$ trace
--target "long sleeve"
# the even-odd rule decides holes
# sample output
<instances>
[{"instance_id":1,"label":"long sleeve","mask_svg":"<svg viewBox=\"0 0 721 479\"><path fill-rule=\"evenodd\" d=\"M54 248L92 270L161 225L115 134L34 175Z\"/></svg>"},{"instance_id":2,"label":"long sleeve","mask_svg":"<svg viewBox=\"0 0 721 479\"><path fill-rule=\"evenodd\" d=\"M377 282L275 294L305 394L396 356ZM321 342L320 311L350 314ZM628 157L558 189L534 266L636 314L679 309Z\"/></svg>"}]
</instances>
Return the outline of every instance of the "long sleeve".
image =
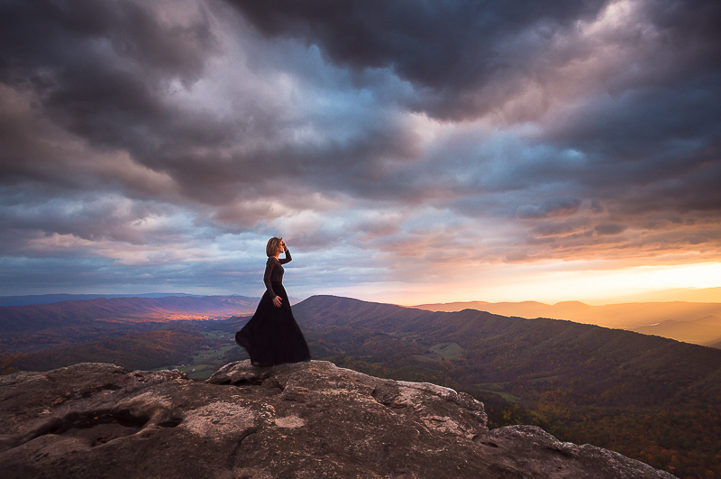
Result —
<instances>
[{"instance_id":1,"label":"long sleeve","mask_svg":"<svg viewBox=\"0 0 721 479\"><path fill-rule=\"evenodd\" d=\"M272 286L272 283L281 283L284 272L282 265L291 261L291 256L287 248L284 252L286 258L280 259L274 256L268 258L264 275L264 283L268 292L273 300L277 295Z\"/></svg>"},{"instance_id":2,"label":"long sleeve","mask_svg":"<svg viewBox=\"0 0 721 479\"><path fill-rule=\"evenodd\" d=\"M288 263L293 260L292 259L289 249L286 248L284 251L285 256L284 259L279 259L280 264L284 264Z\"/></svg>"},{"instance_id":3,"label":"long sleeve","mask_svg":"<svg viewBox=\"0 0 721 479\"><path fill-rule=\"evenodd\" d=\"M278 259L274 257L270 257L267 262L263 280L267 290L273 300L277 296L272 287L271 282L271 276L273 271L276 266L280 266Z\"/></svg>"}]
</instances>

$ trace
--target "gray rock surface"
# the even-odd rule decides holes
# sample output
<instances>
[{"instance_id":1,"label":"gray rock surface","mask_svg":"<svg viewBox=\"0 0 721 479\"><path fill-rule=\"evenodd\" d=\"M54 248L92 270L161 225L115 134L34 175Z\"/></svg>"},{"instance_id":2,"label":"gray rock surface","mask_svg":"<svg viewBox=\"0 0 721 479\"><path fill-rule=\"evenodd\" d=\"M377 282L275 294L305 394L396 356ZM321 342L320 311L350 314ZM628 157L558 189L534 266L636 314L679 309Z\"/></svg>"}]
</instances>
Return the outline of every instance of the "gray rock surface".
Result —
<instances>
[{"instance_id":1,"label":"gray rock surface","mask_svg":"<svg viewBox=\"0 0 721 479\"><path fill-rule=\"evenodd\" d=\"M84 363L48 372L22 372L0 378L0 477L5 479L24 478L175 478L262 479L279 478L515 478L672 478L666 473L602 448L560 442L537 427L517 426L488 430L483 405L468 395L428 383L413 383L380 379L317 361L269 368L255 368L246 361L226 365L205 382L190 380L180 371L128 372L112 364Z\"/></svg>"}]
</instances>

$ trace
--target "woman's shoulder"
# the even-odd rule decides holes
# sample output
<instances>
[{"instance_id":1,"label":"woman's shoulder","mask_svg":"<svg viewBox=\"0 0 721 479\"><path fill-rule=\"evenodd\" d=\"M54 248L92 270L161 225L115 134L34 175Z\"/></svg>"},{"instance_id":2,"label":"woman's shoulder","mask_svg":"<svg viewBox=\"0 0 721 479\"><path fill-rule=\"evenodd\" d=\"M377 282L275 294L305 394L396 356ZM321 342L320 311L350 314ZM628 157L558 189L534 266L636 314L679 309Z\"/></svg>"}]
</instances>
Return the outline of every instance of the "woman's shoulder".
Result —
<instances>
[{"instance_id":1,"label":"woman's shoulder","mask_svg":"<svg viewBox=\"0 0 721 479\"><path fill-rule=\"evenodd\" d=\"M268 257L267 264L272 263L279 263L279 259L277 257L271 256L272 257Z\"/></svg>"}]
</instances>

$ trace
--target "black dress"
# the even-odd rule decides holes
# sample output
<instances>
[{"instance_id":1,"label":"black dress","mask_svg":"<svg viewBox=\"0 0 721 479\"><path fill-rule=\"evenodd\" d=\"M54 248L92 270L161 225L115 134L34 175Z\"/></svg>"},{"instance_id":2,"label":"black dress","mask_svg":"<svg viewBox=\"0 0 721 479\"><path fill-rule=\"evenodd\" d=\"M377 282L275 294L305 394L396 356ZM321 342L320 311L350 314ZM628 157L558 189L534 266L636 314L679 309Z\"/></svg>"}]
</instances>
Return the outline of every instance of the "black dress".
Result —
<instances>
[{"instance_id":1,"label":"black dress","mask_svg":"<svg viewBox=\"0 0 721 479\"><path fill-rule=\"evenodd\" d=\"M275 257L268 257L264 278L266 289L252 318L236 335L235 339L238 344L247 350L253 365L264 367L280 364L307 361L311 359L309 349L302 333L293 316L287 294L282 284L284 269L281 265L291 261L290 252L286 250L284 259L280 260ZM276 296L280 296L282 300L281 308L275 307L273 300Z\"/></svg>"}]
</instances>

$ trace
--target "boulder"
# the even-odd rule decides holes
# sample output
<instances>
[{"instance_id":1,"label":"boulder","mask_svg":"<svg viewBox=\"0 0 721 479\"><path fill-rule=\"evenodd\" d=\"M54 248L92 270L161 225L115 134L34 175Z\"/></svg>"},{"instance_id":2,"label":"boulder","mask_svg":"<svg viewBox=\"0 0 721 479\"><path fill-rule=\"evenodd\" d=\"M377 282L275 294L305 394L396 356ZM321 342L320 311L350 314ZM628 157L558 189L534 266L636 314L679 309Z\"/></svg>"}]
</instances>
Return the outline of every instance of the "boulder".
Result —
<instances>
[{"instance_id":1,"label":"boulder","mask_svg":"<svg viewBox=\"0 0 721 479\"><path fill-rule=\"evenodd\" d=\"M642 463L598 447L560 442L536 426L514 426L488 430L483 405L467 394L432 384L380 379L319 361L259 369L244 361L226 364L205 382L190 380L180 370L128 372L112 364L83 363L48 372L22 372L0 378L0 478L51 478L175 478L262 479L277 478L567 478L669 478L674 477Z\"/></svg>"}]
</instances>

